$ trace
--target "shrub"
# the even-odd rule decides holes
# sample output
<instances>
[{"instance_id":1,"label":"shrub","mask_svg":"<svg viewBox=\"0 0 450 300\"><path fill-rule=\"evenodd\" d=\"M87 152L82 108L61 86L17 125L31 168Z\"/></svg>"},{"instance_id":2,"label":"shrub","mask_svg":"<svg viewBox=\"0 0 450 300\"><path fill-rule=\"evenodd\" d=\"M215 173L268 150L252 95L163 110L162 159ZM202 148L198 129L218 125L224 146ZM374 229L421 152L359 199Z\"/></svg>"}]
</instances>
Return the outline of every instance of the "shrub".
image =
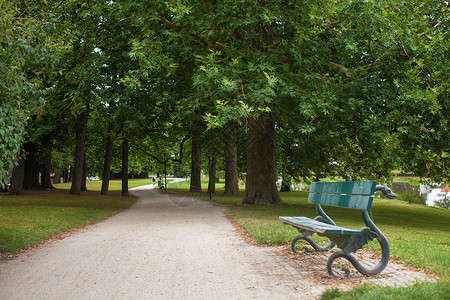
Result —
<instances>
[{"instance_id":1,"label":"shrub","mask_svg":"<svg viewBox=\"0 0 450 300\"><path fill-rule=\"evenodd\" d=\"M409 203L410 204L414 203L417 204L426 205L426 199L421 197L417 195L415 191L411 190L406 191L397 193L397 198L403 201L405 201Z\"/></svg>"},{"instance_id":2,"label":"shrub","mask_svg":"<svg viewBox=\"0 0 450 300\"><path fill-rule=\"evenodd\" d=\"M444 197L444 198L435 202L435 205L442 208L449 209L450 209L450 198L448 197Z\"/></svg>"}]
</instances>

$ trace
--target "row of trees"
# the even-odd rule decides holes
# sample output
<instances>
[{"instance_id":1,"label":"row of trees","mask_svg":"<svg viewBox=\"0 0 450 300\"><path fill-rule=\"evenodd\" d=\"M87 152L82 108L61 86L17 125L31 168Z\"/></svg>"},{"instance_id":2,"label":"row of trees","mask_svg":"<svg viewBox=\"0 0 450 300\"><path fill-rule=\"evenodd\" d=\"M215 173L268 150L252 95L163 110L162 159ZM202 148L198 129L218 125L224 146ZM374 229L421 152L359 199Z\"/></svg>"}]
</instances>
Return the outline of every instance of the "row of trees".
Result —
<instances>
[{"instance_id":1,"label":"row of trees","mask_svg":"<svg viewBox=\"0 0 450 300\"><path fill-rule=\"evenodd\" d=\"M72 194L81 194L87 174L100 174L103 180L102 195L107 193L111 167L120 168L124 177L123 195L127 193L126 174L145 165L191 162L191 192L201 191L202 152L212 154L212 177L218 160L225 170L226 194L238 194L237 178L239 173L246 173L246 191L242 203L277 203L281 201L275 183L280 175L287 186L292 178L317 178L337 174L350 179L368 178L383 181L390 177L394 169L411 172L434 181L448 181L449 134L448 130L449 92L449 3L435 0L407 1L320 0L316 1L241 1L227 0L180 1L110 1L66 0L49 2L37 1L13 1L1 5L1 77L0 142L2 149L1 179L4 184L13 165L13 192L20 193L23 188L38 188L39 171L42 175L41 185L47 189L52 153L73 166Z\"/></svg>"}]
</instances>

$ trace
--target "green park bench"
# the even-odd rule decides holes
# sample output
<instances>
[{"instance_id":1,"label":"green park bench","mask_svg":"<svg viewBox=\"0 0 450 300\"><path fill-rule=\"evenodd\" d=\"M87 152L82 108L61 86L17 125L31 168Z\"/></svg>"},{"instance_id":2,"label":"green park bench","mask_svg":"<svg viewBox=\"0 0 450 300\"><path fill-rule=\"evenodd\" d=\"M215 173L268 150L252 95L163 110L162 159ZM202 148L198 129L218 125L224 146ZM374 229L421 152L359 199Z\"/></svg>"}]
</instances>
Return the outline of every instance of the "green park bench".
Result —
<instances>
[{"instance_id":1,"label":"green park bench","mask_svg":"<svg viewBox=\"0 0 450 300\"><path fill-rule=\"evenodd\" d=\"M296 244L299 240L305 240L317 251L326 251L330 250L336 246L343 251L333 253L329 258L327 264L328 273L333 277L341 277L332 270L332 262L338 258L345 258L361 273L365 275L375 275L383 271L388 263L390 254L390 249L388 241L381 231L374 224L369 215L374 195L376 191L381 191L390 199L397 197L386 185L379 185L374 181L349 181L347 182L315 182L311 184L308 200L309 203L314 203L319 216L313 219L305 217L287 217L283 216L279 217L280 221L288 225L295 227L301 234L294 238L291 244L293 252L297 253ZM321 205L326 205L358 210L362 212L362 218L367 227L363 227L358 230L341 227L336 225L333 221L323 210ZM380 262L372 268L365 267L360 263L352 253L356 253L361 248L374 239L377 239L381 247L382 253ZM315 233L320 236L324 236L330 239L330 243L325 246L319 246L310 236ZM341 269L345 272L343 276L348 277L350 273L349 269L345 267ZM302 247L307 251L308 247Z\"/></svg>"}]
</instances>

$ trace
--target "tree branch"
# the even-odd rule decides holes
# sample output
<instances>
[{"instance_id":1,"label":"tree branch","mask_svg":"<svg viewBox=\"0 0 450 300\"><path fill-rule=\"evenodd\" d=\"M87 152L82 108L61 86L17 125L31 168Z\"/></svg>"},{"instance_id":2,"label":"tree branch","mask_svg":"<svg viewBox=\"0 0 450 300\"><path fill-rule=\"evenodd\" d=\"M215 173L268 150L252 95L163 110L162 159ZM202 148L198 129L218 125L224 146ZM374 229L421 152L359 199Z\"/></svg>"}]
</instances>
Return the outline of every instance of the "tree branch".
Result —
<instances>
[{"instance_id":1,"label":"tree branch","mask_svg":"<svg viewBox=\"0 0 450 300\"><path fill-rule=\"evenodd\" d=\"M179 158L177 159L169 158L173 161L171 162L174 162L182 163L183 154L183 150L184 144L190 137L191 136L187 136L185 137L184 137L182 141L181 141L179 154Z\"/></svg>"},{"instance_id":2,"label":"tree branch","mask_svg":"<svg viewBox=\"0 0 450 300\"><path fill-rule=\"evenodd\" d=\"M373 62L369 64L359 67L356 69L351 69L344 66L340 64L334 62L330 62L329 65L337 70L347 74L348 75L353 79L358 72L363 71L367 71L372 69L376 63L380 61L382 57L383 57L389 54L384 52L381 56L374 60L374 58L371 54L372 60Z\"/></svg>"},{"instance_id":3,"label":"tree branch","mask_svg":"<svg viewBox=\"0 0 450 300\"><path fill-rule=\"evenodd\" d=\"M329 65L337 70L347 74L348 75L352 77L352 79L354 78L355 70L347 68L344 66L340 64L332 62L330 62Z\"/></svg>"},{"instance_id":4,"label":"tree branch","mask_svg":"<svg viewBox=\"0 0 450 300\"><path fill-rule=\"evenodd\" d=\"M169 28L176 28L179 27L168 20L164 17L162 17L161 20L163 24Z\"/></svg>"},{"instance_id":5,"label":"tree branch","mask_svg":"<svg viewBox=\"0 0 450 300\"><path fill-rule=\"evenodd\" d=\"M179 157L178 159L175 159L171 157L168 157L164 159L155 155L150 152L145 148L141 146L138 147L138 149L154 159L154 160L160 164L164 164L168 162L169 161L180 163L182 163L183 153L184 144L189 138L190 140L190 136L187 136L183 138L180 144Z\"/></svg>"}]
</instances>

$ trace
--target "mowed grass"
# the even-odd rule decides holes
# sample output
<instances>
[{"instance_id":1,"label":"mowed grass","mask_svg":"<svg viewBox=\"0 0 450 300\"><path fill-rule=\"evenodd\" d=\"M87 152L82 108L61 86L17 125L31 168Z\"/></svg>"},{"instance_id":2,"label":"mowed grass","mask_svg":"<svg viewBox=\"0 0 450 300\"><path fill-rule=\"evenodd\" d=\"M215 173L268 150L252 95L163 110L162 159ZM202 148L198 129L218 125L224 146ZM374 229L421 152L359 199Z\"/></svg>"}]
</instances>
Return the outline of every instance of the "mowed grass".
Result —
<instances>
[{"instance_id":1,"label":"mowed grass","mask_svg":"<svg viewBox=\"0 0 450 300\"><path fill-rule=\"evenodd\" d=\"M26 195L13 196L4 193L0 197L0 253L8 252L15 253L30 246L37 244L58 234L98 221L115 214L131 206L136 201L131 197L121 197L121 180L111 180L109 188L109 194L105 196L100 195L101 181L93 181L87 182L87 192L83 192L78 196L69 194L70 183L60 184L55 184L56 190L34 191L26 191ZM129 182L130 188L151 183L151 179L136 179Z\"/></svg>"},{"instance_id":2,"label":"mowed grass","mask_svg":"<svg viewBox=\"0 0 450 300\"><path fill-rule=\"evenodd\" d=\"M439 275L446 282L450 282L450 211L443 209L427 207L414 204L410 205L400 201L380 198L375 198L372 208L372 218L376 225L388 238L391 249L391 257L399 261ZM223 184L216 184L216 192L213 196L212 201L230 206L227 213L233 218L244 228L246 232L260 244L277 245L289 244L298 233L293 227L285 225L278 220L278 216L305 216L313 218L317 215L314 205L307 203L308 191L295 191L280 194L285 204L272 206L260 205L239 205L244 195L233 197L223 196ZM330 207L324 207L326 212L340 226L358 229L364 226L360 211ZM169 185L170 190L187 195L189 195L189 182ZM206 192L207 188L206 180L203 184L204 193L190 195L205 200L209 200L209 196ZM380 250L378 242L371 242L368 247L376 252Z\"/></svg>"},{"instance_id":3,"label":"mowed grass","mask_svg":"<svg viewBox=\"0 0 450 300\"><path fill-rule=\"evenodd\" d=\"M434 283L417 283L411 286L405 287L387 289L381 286L362 285L349 291L344 291L334 288L328 290L322 294L321 299L326 300L336 299L343 300L377 300L381 299L400 300L411 299L426 300L440 300L449 299L450 291L450 284L446 284L442 282L436 282Z\"/></svg>"}]
</instances>

